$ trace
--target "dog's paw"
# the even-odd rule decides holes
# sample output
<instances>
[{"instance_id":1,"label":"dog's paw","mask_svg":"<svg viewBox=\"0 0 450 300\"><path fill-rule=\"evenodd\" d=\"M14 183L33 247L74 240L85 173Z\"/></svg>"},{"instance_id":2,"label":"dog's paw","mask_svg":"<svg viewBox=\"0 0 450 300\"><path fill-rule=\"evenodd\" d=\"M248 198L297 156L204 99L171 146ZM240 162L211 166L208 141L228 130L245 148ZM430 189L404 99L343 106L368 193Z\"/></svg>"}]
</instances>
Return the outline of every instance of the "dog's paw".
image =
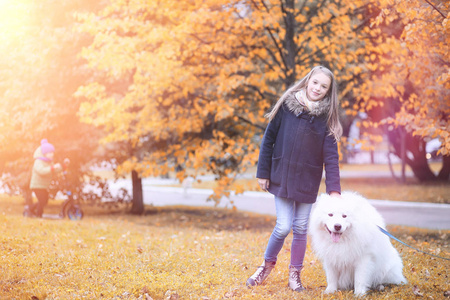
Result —
<instances>
[{"instance_id":1,"label":"dog's paw","mask_svg":"<svg viewBox=\"0 0 450 300\"><path fill-rule=\"evenodd\" d=\"M363 289L361 290L355 290L354 293L356 297L362 297L366 296L366 294L368 290Z\"/></svg>"},{"instance_id":2,"label":"dog's paw","mask_svg":"<svg viewBox=\"0 0 450 300\"><path fill-rule=\"evenodd\" d=\"M327 287L324 292L326 294L331 294L336 292L338 290L335 288L331 287Z\"/></svg>"}]
</instances>

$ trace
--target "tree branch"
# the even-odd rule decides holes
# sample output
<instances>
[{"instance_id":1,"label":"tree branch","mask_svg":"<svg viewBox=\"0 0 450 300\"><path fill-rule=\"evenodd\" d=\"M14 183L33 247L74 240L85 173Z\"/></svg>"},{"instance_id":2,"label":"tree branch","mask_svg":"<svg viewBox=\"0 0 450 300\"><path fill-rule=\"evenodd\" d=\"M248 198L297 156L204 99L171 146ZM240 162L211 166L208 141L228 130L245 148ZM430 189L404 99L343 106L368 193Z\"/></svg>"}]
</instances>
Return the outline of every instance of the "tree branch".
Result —
<instances>
[{"instance_id":1,"label":"tree branch","mask_svg":"<svg viewBox=\"0 0 450 300\"><path fill-rule=\"evenodd\" d=\"M305 6L306 6L307 0L304 0L301 6L299 7L298 11L299 12L294 15L296 17L297 17L301 14Z\"/></svg>"},{"instance_id":2,"label":"tree branch","mask_svg":"<svg viewBox=\"0 0 450 300\"><path fill-rule=\"evenodd\" d=\"M270 28L269 27L265 27L265 28L268 32L279 53L282 60L283 64L287 70L288 68L288 66L284 58L283 52L279 45L278 45L277 41L273 35L273 34ZM279 63L278 64L281 66ZM275 56L274 58L276 58Z\"/></svg>"},{"instance_id":3,"label":"tree branch","mask_svg":"<svg viewBox=\"0 0 450 300\"><path fill-rule=\"evenodd\" d=\"M272 64L265 59L259 55L258 54L254 56L262 61L265 65L270 66L268 67L272 70L274 70L274 68L273 64ZM241 46L249 52L252 50L250 49L255 49L258 47L249 47L244 41L240 39ZM274 58L276 63L279 65L280 65L278 61ZM271 52L266 48L264 46L264 49L268 50L269 54ZM273 57L274 57L272 54L270 55Z\"/></svg>"},{"instance_id":4,"label":"tree branch","mask_svg":"<svg viewBox=\"0 0 450 300\"><path fill-rule=\"evenodd\" d=\"M262 5L263 5L267 12L269 12L269 8L268 7L263 0L261 0Z\"/></svg>"},{"instance_id":5,"label":"tree branch","mask_svg":"<svg viewBox=\"0 0 450 300\"><path fill-rule=\"evenodd\" d=\"M254 124L250 121L240 116L237 116L239 120L240 120L252 126L262 130L264 131L266 128L263 126L256 124Z\"/></svg>"},{"instance_id":6,"label":"tree branch","mask_svg":"<svg viewBox=\"0 0 450 300\"><path fill-rule=\"evenodd\" d=\"M269 10L267 6L264 2L263 0L259 1L261 2L262 6L264 6L265 9L268 13L269 11ZM251 1L255 7L256 9L260 10L260 9L257 3L255 2L257 1L252 0Z\"/></svg>"},{"instance_id":7,"label":"tree branch","mask_svg":"<svg viewBox=\"0 0 450 300\"><path fill-rule=\"evenodd\" d=\"M317 16L317 12L324 6L324 3L328 0L322 0L322 2L318 3L314 10L308 12L307 20L301 24L297 30L297 33L304 32L307 25L310 25L311 19L315 16ZM298 37L298 34L297 35Z\"/></svg>"},{"instance_id":8,"label":"tree branch","mask_svg":"<svg viewBox=\"0 0 450 300\"><path fill-rule=\"evenodd\" d=\"M301 58L297 64L301 64L300 63L305 61L310 58L324 50L324 49L328 47L326 46L325 46L321 48L316 50L314 53L312 53L309 55L303 58ZM302 49L297 50L299 51Z\"/></svg>"},{"instance_id":9,"label":"tree branch","mask_svg":"<svg viewBox=\"0 0 450 300\"><path fill-rule=\"evenodd\" d=\"M434 8L445 20L446 17L439 9L428 0L424 0L424 1Z\"/></svg>"},{"instance_id":10,"label":"tree branch","mask_svg":"<svg viewBox=\"0 0 450 300\"><path fill-rule=\"evenodd\" d=\"M244 86L246 86L252 89L258 93L261 97L262 99L269 98L271 99L269 100L276 99L277 99L278 96L272 93L266 92L261 92L259 88L256 86L247 84Z\"/></svg>"}]
</instances>

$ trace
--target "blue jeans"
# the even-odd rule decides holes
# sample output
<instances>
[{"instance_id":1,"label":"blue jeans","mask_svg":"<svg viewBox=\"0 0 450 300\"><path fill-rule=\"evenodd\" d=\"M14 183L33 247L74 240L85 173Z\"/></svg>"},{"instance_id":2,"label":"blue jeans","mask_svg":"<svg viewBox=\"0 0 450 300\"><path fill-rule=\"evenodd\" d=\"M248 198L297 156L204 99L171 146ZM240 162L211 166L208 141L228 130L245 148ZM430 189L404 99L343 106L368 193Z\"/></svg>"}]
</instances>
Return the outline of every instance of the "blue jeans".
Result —
<instances>
[{"instance_id":1,"label":"blue jeans","mask_svg":"<svg viewBox=\"0 0 450 300\"><path fill-rule=\"evenodd\" d=\"M307 232L309 217L311 210L312 204L305 203L301 203L291 200L275 196L276 213L277 219L275 227L270 237L264 256L265 260L271 262L276 262L278 253L279 253L283 246L285 239L292 229L293 231L293 239L291 249L291 260L290 265L298 269L303 268L303 262L306 250L307 240Z\"/></svg>"}]
</instances>

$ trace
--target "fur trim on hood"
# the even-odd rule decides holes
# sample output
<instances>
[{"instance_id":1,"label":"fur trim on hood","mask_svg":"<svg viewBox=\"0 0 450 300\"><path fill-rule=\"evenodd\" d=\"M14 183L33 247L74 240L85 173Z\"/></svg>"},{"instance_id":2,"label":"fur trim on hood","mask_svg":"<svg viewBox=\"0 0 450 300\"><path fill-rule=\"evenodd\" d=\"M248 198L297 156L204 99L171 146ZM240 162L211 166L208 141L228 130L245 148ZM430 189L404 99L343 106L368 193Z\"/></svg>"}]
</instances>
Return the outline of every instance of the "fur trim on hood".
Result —
<instances>
[{"instance_id":1,"label":"fur trim on hood","mask_svg":"<svg viewBox=\"0 0 450 300\"><path fill-rule=\"evenodd\" d=\"M300 100L296 98L295 93L292 93L285 98L284 102L286 106L289 110L290 111L296 115L297 115L304 111L309 112L309 114L314 116L318 116L329 113L330 108L330 102L328 98L324 98L324 99L319 101L317 106L315 106L310 112L307 107L301 104Z\"/></svg>"}]
</instances>

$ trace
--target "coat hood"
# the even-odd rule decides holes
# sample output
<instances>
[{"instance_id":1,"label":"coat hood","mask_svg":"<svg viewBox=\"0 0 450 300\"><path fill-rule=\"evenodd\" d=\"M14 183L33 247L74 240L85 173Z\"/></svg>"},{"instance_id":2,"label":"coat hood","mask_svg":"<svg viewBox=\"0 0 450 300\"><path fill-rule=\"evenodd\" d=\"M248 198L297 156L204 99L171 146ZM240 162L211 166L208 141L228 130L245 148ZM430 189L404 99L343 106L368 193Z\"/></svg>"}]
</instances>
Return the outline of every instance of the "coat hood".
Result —
<instances>
[{"instance_id":1,"label":"coat hood","mask_svg":"<svg viewBox=\"0 0 450 300\"><path fill-rule=\"evenodd\" d=\"M33 155L33 158L36 159L41 157L45 157L44 156L42 152L40 145L35 151Z\"/></svg>"}]
</instances>

